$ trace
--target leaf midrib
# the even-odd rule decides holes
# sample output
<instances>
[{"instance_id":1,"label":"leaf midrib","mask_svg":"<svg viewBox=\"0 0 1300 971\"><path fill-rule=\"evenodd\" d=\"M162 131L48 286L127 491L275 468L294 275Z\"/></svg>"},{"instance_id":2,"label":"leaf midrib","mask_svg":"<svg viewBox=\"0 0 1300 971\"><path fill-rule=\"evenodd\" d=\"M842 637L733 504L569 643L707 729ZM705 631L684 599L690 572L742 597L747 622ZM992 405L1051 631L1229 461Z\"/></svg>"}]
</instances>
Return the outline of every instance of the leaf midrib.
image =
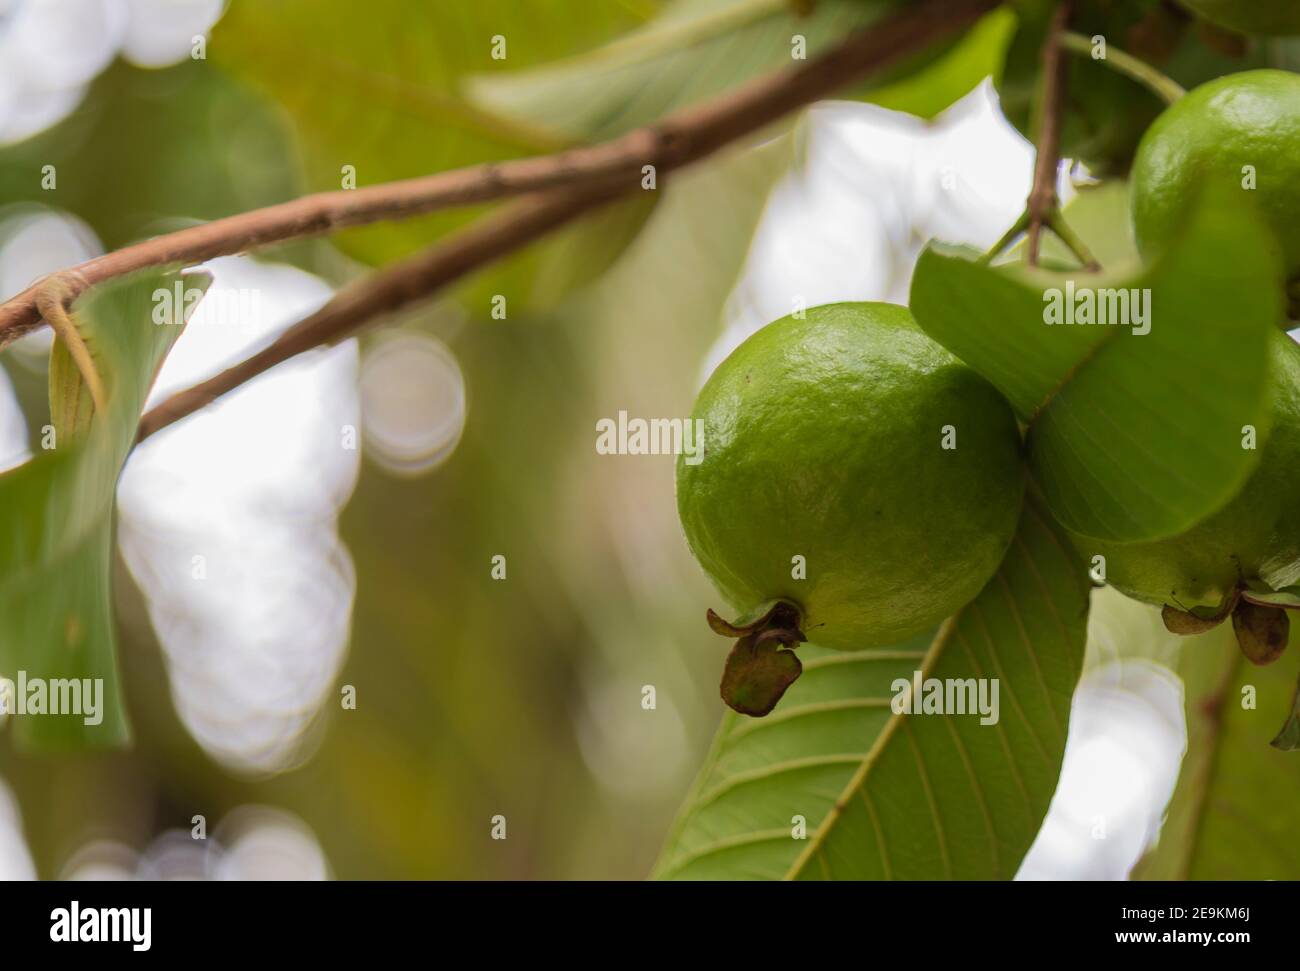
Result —
<instances>
[{"instance_id":1,"label":"leaf midrib","mask_svg":"<svg viewBox=\"0 0 1300 971\"><path fill-rule=\"evenodd\" d=\"M1058 396L1063 389L1089 364L1093 362L1102 349L1108 346L1120 333L1116 330L1109 330L1103 333L1102 338L1095 344L1063 374L1054 386L1049 389L1044 397L1034 408L1025 421L1026 431L1033 428L1037 420Z\"/></svg>"},{"instance_id":2,"label":"leaf midrib","mask_svg":"<svg viewBox=\"0 0 1300 971\"><path fill-rule=\"evenodd\" d=\"M793 880L820 850L828 835L844 811L855 792L861 789L880 754L898 729L906 716L897 711L891 711L890 717L862 758L861 763L804 848L784 876L783 880ZM927 649L920 668L922 681L928 678L950 640L958 621L968 607L964 607L944 621Z\"/></svg>"}]
</instances>

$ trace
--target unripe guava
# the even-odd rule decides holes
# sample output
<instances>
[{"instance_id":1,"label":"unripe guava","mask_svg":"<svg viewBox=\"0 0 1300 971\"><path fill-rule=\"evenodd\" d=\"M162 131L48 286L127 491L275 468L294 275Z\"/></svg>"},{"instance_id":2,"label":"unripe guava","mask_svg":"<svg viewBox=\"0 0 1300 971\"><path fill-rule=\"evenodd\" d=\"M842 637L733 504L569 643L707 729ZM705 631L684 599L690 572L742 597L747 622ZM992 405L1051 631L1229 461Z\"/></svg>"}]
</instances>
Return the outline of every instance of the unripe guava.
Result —
<instances>
[{"instance_id":1,"label":"unripe guava","mask_svg":"<svg viewBox=\"0 0 1300 971\"><path fill-rule=\"evenodd\" d=\"M1267 35L1287 35L1300 34L1300 4L1293 0L1179 0L1182 5L1205 20L1220 26L1244 33Z\"/></svg>"},{"instance_id":2,"label":"unripe guava","mask_svg":"<svg viewBox=\"0 0 1300 971\"><path fill-rule=\"evenodd\" d=\"M1300 277L1300 75L1278 70L1258 70L1229 75L1197 87L1167 109L1150 127L1139 146L1132 174L1132 205L1136 240L1143 255L1149 257L1166 248L1181 230L1191 196L1202 184L1213 183L1239 191L1254 204L1275 234L1287 278Z\"/></svg>"},{"instance_id":3,"label":"unripe guava","mask_svg":"<svg viewBox=\"0 0 1300 971\"><path fill-rule=\"evenodd\" d=\"M1300 582L1300 348L1280 330L1271 336L1269 385L1272 390L1272 429L1261 449L1258 467L1238 494L1227 505L1185 533L1155 542L1118 544L1073 535L1074 544L1086 558L1105 556L1105 581L1135 599L1184 611L1200 608L1196 613L1223 619L1235 604L1237 592L1255 580L1277 591Z\"/></svg>"},{"instance_id":4,"label":"unripe guava","mask_svg":"<svg viewBox=\"0 0 1300 971\"><path fill-rule=\"evenodd\" d=\"M1009 405L989 383L920 331L907 308L881 303L846 303L817 307L768 325L745 341L716 369L700 393L692 416L703 419L703 458L696 466L680 458L677 467L677 503L689 548L737 616L752 617L776 600L798 608L778 625L779 637L761 626L730 631L717 617L714 629L734 635L753 632L759 650L797 643L796 633L831 648L855 649L896 643L935 626L975 597L998 568L1016 527L1025 489L1018 426Z\"/></svg>"}]
</instances>

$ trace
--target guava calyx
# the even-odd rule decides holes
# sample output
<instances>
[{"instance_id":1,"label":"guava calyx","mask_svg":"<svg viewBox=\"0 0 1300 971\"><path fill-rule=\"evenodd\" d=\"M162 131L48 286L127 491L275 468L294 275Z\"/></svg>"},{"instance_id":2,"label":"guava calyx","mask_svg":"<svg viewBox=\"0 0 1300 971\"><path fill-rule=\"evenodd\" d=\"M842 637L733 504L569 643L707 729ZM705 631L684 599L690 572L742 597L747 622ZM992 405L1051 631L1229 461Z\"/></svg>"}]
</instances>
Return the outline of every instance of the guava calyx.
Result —
<instances>
[{"instance_id":1,"label":"guava calyx","mask_svg":"<svg viewBox=\"0 0 1300 971\"><path fill-rule=\"evenodd\" d=\"M1243 655L1254 664L1261 666L1273 663L1280 657L1287 647L1289 635L1289 619L1285 608L1259 605L1243 598L1232 614L1234 630Z\"/></svg>"},{"instance_id":2,"label":"guava calyx","mask_svg":"<svg viewBox=\"0 0 1300 971\"><path fill-rule=\"evenodd\" d=\"M720 694L725 703L738 713L760 718L771 712L789 687L802 674L802 665L792 648L806 639L801 629L802 617L800 609L789 601L778 600L765 608L757 618L746 622L727 622L710 608L707 615L709 626L715 633L737 639L727 659L720 685Z\"/></svg>"},{"instance_id":3,"label":"guava calyx","mask_svg":"<svg viewBox=\"0 0 1300 971\"><path fill-rule=\"evenodd\" d=\"M1195 608L1190 611L1184 611L1167 604L1163 607L1161 615L1166 629L1172 633L1187 636L1204 633L1218 626L1232 613L1239 601L1239 591L1235 591L1213 615L1204 615L1196 612Z\"/></svg>"},{"instance_id":4,"label":"guava calyx","mask_svg":"<svg viewBox=\"0 0 1300 971\"><path fill-rule=\"evenodd\" d=\"M1231 615L1235 635L1243 655L1254 664L1262 666L1276 661L1287 648L1289 637L1289 609L1300 609L1300 601L1288 590L1278 594L1257 581L1241 583L1212 615L1197 610L1185 611L1166 604L1160 613L1165 626L1171 633L1188 636L1204 633L1216 627Z\"/></svg>"}]
</instances>

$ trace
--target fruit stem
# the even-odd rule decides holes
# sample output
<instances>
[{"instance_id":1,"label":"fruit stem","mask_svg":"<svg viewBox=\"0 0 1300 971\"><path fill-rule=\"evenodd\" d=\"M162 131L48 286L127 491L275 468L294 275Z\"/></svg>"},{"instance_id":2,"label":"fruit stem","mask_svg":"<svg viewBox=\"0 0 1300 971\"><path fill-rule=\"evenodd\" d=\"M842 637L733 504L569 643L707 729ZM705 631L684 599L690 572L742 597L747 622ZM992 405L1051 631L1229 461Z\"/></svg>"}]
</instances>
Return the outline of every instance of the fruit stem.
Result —
<instances>
[{"instance_id":1,"label":"fruit stem","mask_svg":"<svg viewBox=\"0 0 1300 971\"><path fill-rule=\"evenodd\" d=\"M1010 246L1011 242L1027 228L1029 221L1029 214L1026 208L1010 228L981 258L979 262L985 265L989 263Z\"/></svg>"},{"instance_id":2,"label":"fruit stem","mask_svg":"<svg viewBox=\"0 0 1300 971\"><path fill-rule=\"evenodd\" d=\"M1058 207L1054 207L1047 215L1045 222L1087 270L1095 272L1100 271L1101 266L1083 241L1069 225Z\"/></svg>"},{"instance_id":3,"label":"fruit stem","mask_svg":"<svg viewBox=\"0 0 1300 971\"><path fill-rule=\"evenodd\" d=\"M1113 70L1141 84L1151 91L1167 105L1173 104L1186 93L1185 89L1172 79L1145 61L1107 43L1104 57L1095 58L1093 44L1090 39L1072 31L1063 31L1059 37L1062 47L1074 53L1102 60Z\"/></svg>"},{"instance_id":4,"label":"fruit stem","mask_svg":"<svg viewBox=\"0 0 1300 971\"><path fill-rule=\"evenodd\" d=\"M1038 265L1042 229L1046 224L1047 215L1058 206L1056 183L1060 165L1062 119L1069 80L1069 69L1062 55L1061 39L1068 27L1073 8L1073 0L1060 0L1044 40L1040 56L1042 62L1040 98L1036 106L1035 135L1037 154L1032 185L1026 204L1028 215L1027 240L1027 263L1032 266Z\"/></svg>"},{"instance_id":5,"label":"fruit stem","mask_svg":"<svg viewBox=\"0 0 1300 971\"><path fill-rule=\"evenodd\" d=\"M1058 206L1053 206L1045 213L1042 224L1051 230L1067 247L1087 271L1096 272L1101 271L1101 266L1082 239L1072 230ZM1010 246L1013 240L1027 229L1031 219L1029 210L1025 209L1012 226L978 261L982 265L987 265Z\"/></svg>"}]
</instances>

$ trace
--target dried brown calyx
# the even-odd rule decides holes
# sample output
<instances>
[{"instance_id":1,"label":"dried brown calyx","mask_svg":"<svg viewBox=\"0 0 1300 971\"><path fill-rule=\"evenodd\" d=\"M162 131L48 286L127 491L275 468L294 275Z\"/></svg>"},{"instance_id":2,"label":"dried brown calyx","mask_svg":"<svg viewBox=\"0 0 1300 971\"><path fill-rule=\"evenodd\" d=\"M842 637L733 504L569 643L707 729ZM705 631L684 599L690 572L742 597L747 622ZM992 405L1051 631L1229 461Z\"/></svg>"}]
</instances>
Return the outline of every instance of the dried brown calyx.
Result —
<instances>
[{"instance_id":1,"label":"dried brown calyx","mask_svg":"<svg viewBox=\"0 0 1300 971\"><path fill-rule=\"evenodd\" d=\"M1180 610L1168 605L1163 608L1162 615L1166 628L1174 633L1188 635L1202 633L1215 627L1230 616L1238 645L1243 655L1253 664L1262 666L1273 663L1285 652L1289 639L1289 611L1300 609L1300 588L1273 590L1258 581L1244 581L1214 614ZM1286 751L1300 750L1300 685L1298 685L1287 720L1270 745Z\"/></svg>"},{"instance_id":2,"label":"dried brown calyx","mask_svg":"<svg viewBox=\"0 0 1300 971\"><path fill-rule=\"evenodd\" d=\"M1278 659L1286 649L1289 637L1289 610L1300 609L1300 596L1293 590L1273 591L1258 581L1241 583L1214 613L1181 610L1166 604L1162 611L1162 618L1167 629L1179 635L1196 635L1212 629L1231 616L1235 635L1244 656L1256 665L1267 665Z\"/></svg>"},{"instance_id":3,"label":"dried brown calyx","mask_svg":"<svg viewBox=\"0 0 1300 971\"><path fill-rule=\"evenodd\" d=\"M800 609L792 602L779 600L760 608L760 614L752 621L732 623L724 620L712 610L708 611L708 624L717 634L737 639L727 659L720 685L721 696L728 706L739 713L759 718L770 712L802 671L802 665L792 648L806 640L801 628L802 617Z\"/></svg>"}]
</instances>

